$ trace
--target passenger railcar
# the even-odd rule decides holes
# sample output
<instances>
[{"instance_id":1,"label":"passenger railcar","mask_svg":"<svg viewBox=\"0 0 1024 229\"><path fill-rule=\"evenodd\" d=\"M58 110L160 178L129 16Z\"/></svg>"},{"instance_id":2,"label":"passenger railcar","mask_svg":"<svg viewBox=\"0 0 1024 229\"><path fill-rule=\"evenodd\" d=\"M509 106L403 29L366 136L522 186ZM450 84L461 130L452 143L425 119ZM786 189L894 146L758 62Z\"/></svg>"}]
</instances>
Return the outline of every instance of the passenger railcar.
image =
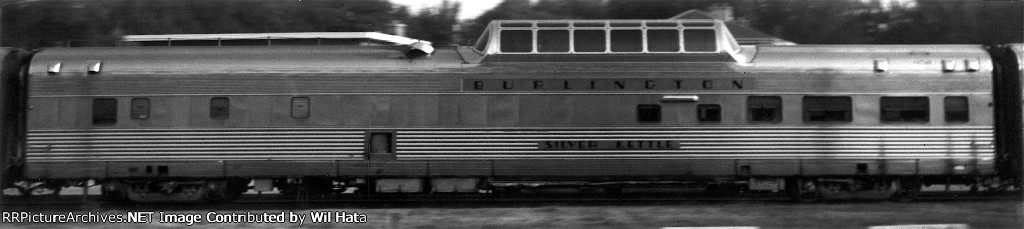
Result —
<instances>
[{"instance_id":1,"label":"passenger railcar","mask_svg":"<svg viewBox=\"0 0 1024 229\"><path fill-rule=\"evenodd\" d=\"M533 20L493 22L474 47L442 47L413 56L383 48L338 46L50 48L36 52L25 66L26 90L18 90L18 65L12 49L4 59L5 112L13 114L24 104L25 131L20 132L18 117L5 119L5 155L12 163L8 178L55 181L97 180L104 185L104 195L143 202L229 199L248 189L327 194L339 184L368 193L478 192L527 184L599 184L612 190L639 184L675 181L715 185L726 184L750 190L785 190L799 199L863 197L912 197L923 183L1020 184L1020 46L990 48L979 45L841 45L739 46L719 20ZM27 93L27 102L17 102L18 92Z\"/></svg>"}]
</instances>

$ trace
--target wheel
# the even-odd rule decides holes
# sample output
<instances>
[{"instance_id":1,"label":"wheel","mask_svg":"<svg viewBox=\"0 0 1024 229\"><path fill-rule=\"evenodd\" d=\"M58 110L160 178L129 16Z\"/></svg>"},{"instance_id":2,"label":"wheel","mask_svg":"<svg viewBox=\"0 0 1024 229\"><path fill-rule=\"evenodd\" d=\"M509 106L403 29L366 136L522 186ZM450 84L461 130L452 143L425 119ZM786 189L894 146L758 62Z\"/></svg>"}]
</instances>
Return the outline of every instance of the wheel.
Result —
<instances>
[{"instance_id":1,"label":"wheel","mask_svg":"<svg viewBox=\"0 0 1024 229\"><path fill-rule=\"evenodd\" d=\"M796 178L787 179L786 186L787 184L787 193L793 200L804 203L808 203L815 202L821 199L821 196L819 192L817 182L808 179Z\"/></svg>"},{"instance_id":2,"label":"wheel","mask_svg":"<svg viewBox=\"0 0 1024 229\"><path fill-rule=\"evenodd\" d=\"M13 187L17 189L20 195L25 196L58 196L64 185L57 182L45 181L40 182L24 181L13 183Z\"/></svg>"},{"instance_id":3,"label":"wheel","mask_svg":"<svg viewBox=\"0 0 1024 229\"><path fill-rule=\"evenodd\" d=\"M899 182L899 186L897 190L893 195L892 200L899 202L910 202L916 199L921 189L921 184L919 180L911 178L901 179Z\"/></svg>"}]
</instances>

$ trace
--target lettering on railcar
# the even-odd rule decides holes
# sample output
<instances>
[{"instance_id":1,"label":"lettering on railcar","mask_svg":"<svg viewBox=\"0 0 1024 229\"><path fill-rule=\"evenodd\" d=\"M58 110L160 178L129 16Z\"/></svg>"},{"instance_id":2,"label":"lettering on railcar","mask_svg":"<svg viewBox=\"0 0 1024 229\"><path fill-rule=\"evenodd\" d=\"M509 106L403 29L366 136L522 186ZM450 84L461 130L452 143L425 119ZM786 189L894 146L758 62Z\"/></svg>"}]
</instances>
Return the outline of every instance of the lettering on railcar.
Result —
<instances>
[{"instance_id":1,"label":"lettering on railcar","mask_svg":"<svg viewBox=\"0 0 1024 229\"><path fill-rule=\"evenodd\" d=\"M671 150L678 149L679 145L678 141L665 141L660 141L543 141L539 142L539 148L545 150Z\"/></svg>"},{"instance_id":2,"label":"lettering on railcar","mask_svg":"<svg viewBox=\"0 0 1024 229\"><path fill-rule=\"evenodd\" d=\"M632 79L463 79L463 91L638 91L649 90L664 91L687 90L747 90L754 89L756 85L754 79L746 78L702 79L637 79Z\"/></svg>"}]
</instances>

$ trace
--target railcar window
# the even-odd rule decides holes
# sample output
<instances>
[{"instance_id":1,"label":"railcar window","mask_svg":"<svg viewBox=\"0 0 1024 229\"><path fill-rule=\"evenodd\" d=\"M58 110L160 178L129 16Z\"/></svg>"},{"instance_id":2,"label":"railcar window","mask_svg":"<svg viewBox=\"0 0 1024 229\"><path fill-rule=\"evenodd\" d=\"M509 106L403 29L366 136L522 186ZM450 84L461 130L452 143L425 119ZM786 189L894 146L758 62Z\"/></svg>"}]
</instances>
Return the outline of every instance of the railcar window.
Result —
<instances>
[{"instance_id":1,"label":"railcar window","mask_svg":"<svg viewBox=\"0 0 1024 229\"><path fill-rule=\"evenodd\" d=\"M500 34L500 48L501 52L512 53L525 53L532 52L533 35L531 30L503 30Z\"/></svg>"},{"instance_id":2,"label":"railcar window","mask_svg":"<svg viewBox=\"0 0 1024 229\"><path fill-rule=\"evenodd\" d=\"M611 52L641 52L643 49L643 38L641 30L611 30Z\"/></svg>"},{"instance_id":3,"label":"railcar window","mask_svg":"<svg viewBox=\"0 0 1024 229\"><path fill-rule=\"evenodd\" d=\"M699 104L697 107L697 116L699 121L706 122L721 122L721 106L717 104Z\"/></svg>"},{"instance_id":4,"label":"railcar window","mask_svg":"<svg viewBox=\"0 0 1024 229\"><path fill-rule=\"evenodd\" d=\"M604 30L576 30L573 32L573 36L574 52L605 52L606 48L606 39Z\"/></svg>"},{"instance_id":5,"label":"railcar window","mask_svg":"<svg viewBox=\"0 0 1024 229\"><path fill-rule=\"evenodd\" d=\"M679 31L674 29L669 30L663 29L647 29L647 35L648 51L653 52L678 52L680 48L679 42L680 40L679 35Z\"/></svg>"},{"instance_id":6,"label":"railcar window","mask_svg":"<svg viewBox=\"0 0 1024 229\"><path fill-rule=\"evenodd\" d=\"M537 30L537 46L538 52L559 52L564 53L569 51L569 31L565 30Z\"/></svg>"},{"instance_id":7,"label":"railcar window","mask_svg":"<svg viewBox=\"0 0 1024 229\"><path fill-rule=\"evenodd\" d=\"M213 119L228 119L230 112L230 103L228 98L224 97L213 97L210 102L210 117Z\"/></svg>"},{"instance_id":8,"label":"railcar window","mask_svg":"<svg viewBox=\"0 0 1024 229\"><path fill-rule=\"evenodd\" d=\"M687 52L712 52L717 51L717 38L714 30L710 29L688 29L683 31L683 35L684 49Z\"/></svg>"},{"instance_id":9,"label":"railcar window","mask_svg":"<svg viewBox=\"0 0 1024 229\"><path fill-rule=\"evenodd\" d=\"M133 98L130 102L130 119L148 119L150 114L150 100L147 98Z\"/></svg>"},{"instance_id":10,"label":"railcar window","mask_svg":"<svg viewBox=\"0 0 1024 229\"><path fill-rule=\"evenodd\" d=\"M751 96L747 98L747 105L749 120L750 122L775 123L781 122L782 118L782 105L781 98L777 96Z\"/></svg>"},{"instance_id":11,"label":"railcar window","mask_svg":"<svg viewBox=\"0 0 1024 229\"><path fill-rule=\"evenodd\" d=\"M929 122L929 103L927 97L881 97L881 121L886 122Z\"/></svg>"},{"instance_id":12,"label":"railcar window","mask_svg":"<svg viewBox=\"0 0 1024 229\"><path fill-rule=\"evenodd\" d=\"M954 96L950 97L944 97L944 104L945 118L946 122L969 122L969 110L968 101L967 97L961 96Z\"/></svg>"},{"instance_id":13,"label":"railcar window","mask_svg":"<svg viewBox=\"0 0 1024 229\"><path fill-rule=\"evenodd\" d=\"M94 125L112 125L116 124L117 118L117 99L113 98L94 98L92 106L92 121Z\"/></svg>"},{"instance_id":14,"label":"railcar window","mask_svg":"<svg viewBox=\"0 0 1024 229\"><path fill-rule=\"evenodd\" d=\"M638 121L642 123L656 123L661 121L661 109L660 105L656 104L641 104L637 106L637 113Z\"/></svg>"},{"instance_id":15,"label":"railcar window","mask_svg":"<svg viewBox=\"0 0 1024 229\"><path fill-rule=\"evenodd\" d=\"M852 112L851 97L834 97L812 96L803 97L803 120L806 122L852 122Z\"/></svg>"},{"instance_id":16,"label":"railcar window","mask_svg":"<svg viewBox=\"0 0 1024 229\"><path fill-rule=\"evenodd\" d=\"M310 114L310 101L308 97L293 97L291 103L291 117L296 118L308 118Z\"/></svg>"},{"instance_id":17,"label":"railcar window","mask_svg":"<svg viewBox=\"0 0 1024 229\"><path fill-rule=\"evenodd\" d=\"M391 133L371 133L370 137L370 141L369 153L374 154L382 154L393 153L392 146L392 141L393 137Z\"/></svg>"}]
</instances>

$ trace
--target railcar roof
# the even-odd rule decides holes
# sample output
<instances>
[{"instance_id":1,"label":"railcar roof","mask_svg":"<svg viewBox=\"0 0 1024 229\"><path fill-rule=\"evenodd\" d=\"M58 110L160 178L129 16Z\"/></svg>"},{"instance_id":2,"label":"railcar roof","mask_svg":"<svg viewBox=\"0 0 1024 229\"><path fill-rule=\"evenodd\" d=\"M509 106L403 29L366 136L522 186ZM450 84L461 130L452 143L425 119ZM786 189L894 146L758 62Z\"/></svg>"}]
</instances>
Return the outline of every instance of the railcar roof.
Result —
<instances>
[{"instance_id":1,"label":"railcar roof","mask_svg":"<svg viewBox=\"0 0 1024 229\"><path fill-rule=\"evenodd\" d=\"M53 48L42 50L35 55L29 70L30 74L46 74L75 75L85 74L98 64L100 73L105 74L132 73L186 73L191 72L214 73L247 72L335 72L368 71L413 71L422 72L450 68L459 68L465 63L452 47L440 48L429 58L407 59L399 49L401 47L379 46L235 46L233 47L113 47L91 48Z\"/></svg>"}]
</instances>

